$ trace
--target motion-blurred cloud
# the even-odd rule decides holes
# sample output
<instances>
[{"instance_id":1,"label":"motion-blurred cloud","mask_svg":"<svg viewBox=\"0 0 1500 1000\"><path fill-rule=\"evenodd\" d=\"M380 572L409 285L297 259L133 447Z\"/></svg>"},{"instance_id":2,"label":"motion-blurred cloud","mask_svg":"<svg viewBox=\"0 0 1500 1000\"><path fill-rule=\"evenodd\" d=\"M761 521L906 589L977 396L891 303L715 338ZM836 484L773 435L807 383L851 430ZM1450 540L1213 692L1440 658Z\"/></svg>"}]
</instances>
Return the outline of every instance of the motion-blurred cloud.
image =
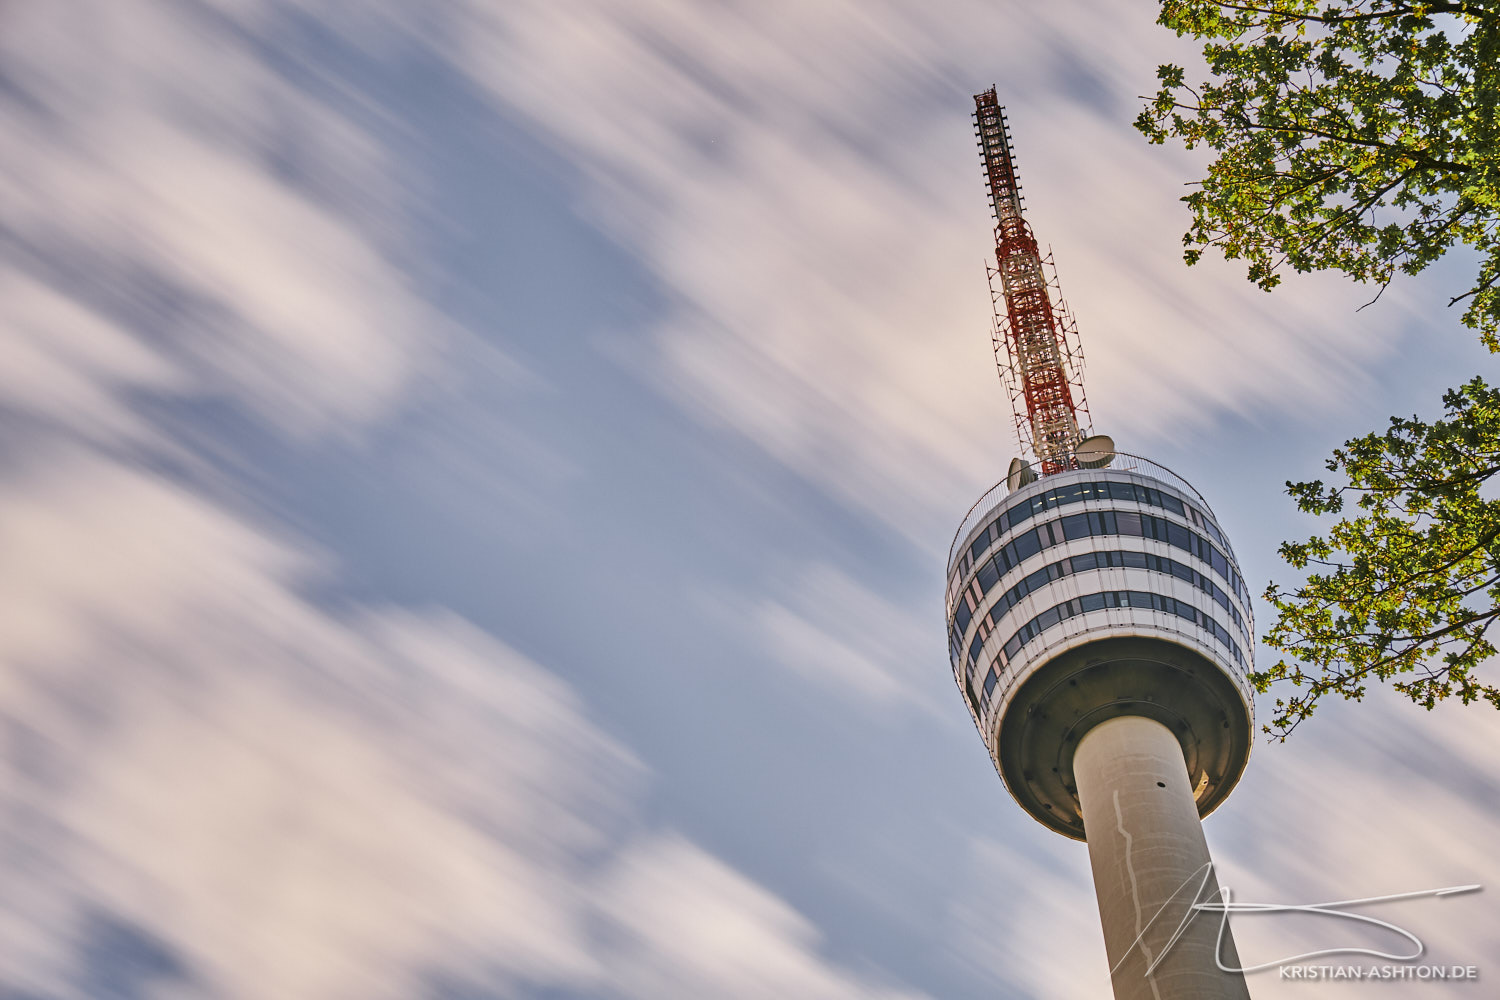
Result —
<instances>
[{"instance_id":1,"label":"motion-blurred cloud","mask_svg":"<svg viewBox=\"0 0 1500 1000\"><path fill-rule=\"evenodd\" d=\"M1173 203L1182 171L1128 131L1131 96L1172 48L1142 11L1105 5L546 3L176 0L169 4L70 2L0 6L0 779L0 998L419 997L819 998L1089 994L1106 980L1082 857L1009 809L951 686L938 614L948 532L1014 446L984 344L986 237L965 102L998 73L1013 99L1023 178L1089 340L1091 397L1104 428L1146 447L1214 437L1219 421L1334 413L1370 379L1412 311L1400 298L1356 325L1349 289L1310 279L1268 300L1227 267L1181 274ZM1487 879L1499 830L1488 715L1450 713L1432 730L1380 703L1289 750L1262 750L1215 836L1235 880L1256 892L1408 889L1368 877ZM1493 930L1456 906L1435 917L1454 957L1497 953Z\"/></svg>"}]
</instances>

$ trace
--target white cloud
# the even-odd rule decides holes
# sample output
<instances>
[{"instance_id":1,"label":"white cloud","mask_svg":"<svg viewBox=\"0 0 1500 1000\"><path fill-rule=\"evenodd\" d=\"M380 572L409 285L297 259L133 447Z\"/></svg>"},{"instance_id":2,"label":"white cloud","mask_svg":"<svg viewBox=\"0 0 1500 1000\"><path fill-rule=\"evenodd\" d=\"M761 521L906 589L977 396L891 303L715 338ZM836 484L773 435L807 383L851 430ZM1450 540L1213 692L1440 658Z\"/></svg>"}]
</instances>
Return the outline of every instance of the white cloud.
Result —
<instances>
[{"instance_id":1,"label":"white cloud","mask_svg":"<svg viewBox=\"0 0 1500 1000\"><path fill-rule=\"evenodd\" d=\"M94 914L127 924L171 954L195 985L220 996L325 999L417 996L427 977L474 982L508 995L528 984L623 997L664 994L866 996L869 983L821 955L818 930L775 896L670 830L634 834L641 767L594 724L566 684L442 609L322 608L304 589L333 575L326 558L256 519L248 498L235 497L137 404L145 396L226 397L292 438L357 435L395 407L445 339L381 247L395 208L375 149L349 123L288 85L242 39L150 6L20 11L0 44L20 100L3 101L4 151L13 167L0 182L0 206L35 277L8 277L5 404L36 419L16 432L0 489L0 586L1 813L0 989L68 996L86 989L86 964L114 960L85 935ZM268 155L283 129L303 134L301 178ZM198 481L125 460L125 443L186 464ZM252 35L274 8L234 3L219 10ZM684 950L683 921L698 931L697 947Z\"/></svg>"},{"instance_id":2,"label":"white cloud","mask_svg":"<svg viewBox=\"0 0 1500 1000\"><path fill-rule=\"evenodd\" d=\"M209 380L201 389L231 396L272 425L297 436L351 433L389 410L444 336L443 326L414 294L403 271L388 260L383 245L400 213L400 199L384 180L380 151L349 119L288 85L234 31L258 29L258 10L233 12L245 20L215 27L211 16L178 16L149 4L59 4L10 12L0 51L24 100L0 104L0 147L10 167L0 185L0 207L22 252L42 261L81 261L80 282L138 322ZM279 167L270 151L278 138L297 151L295 169Z\"/></svg>"},{"instance_id":3,"label":"white cloud","mask_svg":"<svg viewBox=\"0 0 1500 1000\"><path fill-rule=\"evenodd\" d=\"M398 407L445 338L384 249L400 208L369 137L267 71L255 55L143 5L46 5L10 9L0 52L24 101L5 102L0 207L22 246L79 261L88 304L29 276L4 279L3 401L48 428L8 459L0 495L0 728L3 732L0 987L64 993L77 981L79 914L99 907L142 925L227 996L410 997L426 972L515 992L525 983L625 997L896 996L897 990L826 957L819 928L753 880L671 830L639 830L640 769L558 678L444 610L326 609L303 590L335 568L219 496L93 450L141 442L171 448L133 405L136 394L224 395L290 436L357 434ZM465 37L468 64L590 168L592 209L678 293L682 308L657 330L658 376L693 407L745 432L794 467L913 531L947 532L959 495L997 472L1011 444L983 342L982 213L964 115L967 65L990 66L1002 23L1040 43L1016 46L1007 64L1046 79L1065 52L1124 92L1134 85L1118 52L1152 50L1144 13L1089 8L1098 25L1082 37L1057 27L1076 13L964 7L950 23L854 4L743 8L599 3L592 8L507 4L482 19L501 31ZM1387 333L1363 334L1320 289L1280 297L1278 323L1232 273L1185 275L1141 246L1173 244L1178 227L1142 189L1171 194L1172 174L1137 143L1017 76L1022 173L1090 337L1096 410L1129 433L1166 435L1173 420L1346 391ZM1302 769L1252 765L1298 792L1241 790L1254 836L1222 859L1345 885L1400 854L1433 862L1388 871L1401 887L1437 874L1488 879L1493 820L1482 800L1432 781L1352 852L1349 830L1368 830L1402 751L1441 774L1446 757L1483 762L1495 736L1474 710L1436 737L1443 751L1318 748ZM814 565L784 595L758 603L767 637L788 667L826 677L874 705L919 700L934 633L838 570ZM1039 872L1025 855L977 843L975 888L952 906L954 945L999 979L1055 994L1044 956L1067 973L1063 988L1098 991L1102 969L1070 958L1097 933L1076 859ZM265 156L276 129L295 131L314 170L295 184ZM1455 907L1443 931L1471 954L1489 933ZM960 106L918 122L911 96L947 88ZM223 3L222 10L252 28L274 5ZM381 49L383 17L359 18L361 45ZM160 285L184 298L183 313L150 307ZM538 453L527 464L564 478L574 467ZM141 309L129 326L101 303Z\"/></svg>"},{"instance_id":4,"label":"white cloud","mask_svg":"<svg viewBox=\"0 0 1500 1000\"><path fill-rule=\"evenodd\" d=\"M474 389L453 366L453 337L418 299L384 247L400 230L400 194L390 189L379 150L345 118L287 84L244 41L147 6L79 6L18 10L1 43L9 77L32 101L0 101L0 143L13 168L0 181L0 205L35 276L7 276L1 403L34 419L13 431L0 491L0 729L8 752L1 762L0 989L73 996L87 961L107 960L85 936L93 913L140 928L213 995L331 1000L418 996L428 981L471 982L506 996L531 986L627 997L645 988L734 987L748 963L772 985L827 998L863 995L865 982L822 955L817 930L772 894L670 830L637 832L643 768L595 724L567 684L444 609L325 608L306 593L337 575L326 556L258 519L253 507L138 404L147 397L226 398L293 441L357 436L411 397L414 383L455 396ZM498 474L458 446L475 432L436 422L421 459L465 480L470 504ZM574 468L502 423L486 427L494 451L556 478ZM719 950L686 954L663 886L708 920L694 924ZM464 341L466 360L508 386L533 379L497 352ZM218 10L253 37L275 5L225 4ZM289 131L304 159L299 177L272 162ZM358 38L374 52L390 39L383 17L371 15ZM193 475L172 476L122 456L143 453Z\"/></svg>"},{"instance_id":5,"label":"white cloud","mask_svg":"<svg viewBox=\"0 0 1500 1000\"><path fill-rule=\"evenodd\" d=\"M820 1000L916 998L915 994L873 984L817 958L818 929L775 896L679 836L666 836L639 841L623 854L599 889L601 908L627 933L627 942L610 968L610 978L621 996L648 1000L694 1000L709 996L729 1000L775 1000L792 997Z\"/></svg>"},{"instance_id":6,"label":"white cloud","mask_svg":"<svg viewBox=\"0 0 1500 1000\"><path fill-rule=\"evenodd\" d=\"M1500 836L1488 750L1500 734L1500 714L1478 706L1443 705L1430 716L1380 690L1358 705L1326 705L1315 724L1300 729L1288 743L1258 747L1241 787L1207 825L1223 878L1241 900L1281 903L1319 902L1478 883L1485 887L1481 894L1395 904L1360 911L1410 928L1427 946L1424 963L1481 965L1497 951L1488 895L1500 881L1500 866L1491 847ZM1363 934L1344 921L1321 920L1299 924L1295 918L1242 918L1236 925L1241 957L1248 962L1266 961L1323 946L1393 944L1393 937ZM1290 995L1306 987L1277 981L1273 971L1252 982L1258 996ZM1452 984L1418 982L1402 989L1414 995L1443 996ZM1319 984L1335 997L1366 995L1368 984Z\"/></svg>"},{"instance_id":7,"label":"white cloud","mask_svg":"<svg viewBox=\"0 0 1500 1000\"><path fill-rule=\"evenodd\" d=\"M174 483L51 440L30 464L9 469L1 503L0 542L8 556L0 566L0 600L8 610L8 626L0 635L0 657L22 665L51 658L70 661L114 635L127 634L152 643L173 640L211 649L221 615L227 607L254 621L272 621L285 632L294 620L303 631L309 618L275 581L292 577L308 562L285 546L269 541Z\"/></svg>"},{"instance_id":8,"label":"white cloud","mask_svg":"<svg viewBox=\"0 0 1500 1000\"><path fill-rule=\"evenodd\" d=\"M925 625L909 609L897 606L834 567L817 564L804 570L784 598L762 600L754 618L756 640L783 664L809 681L859 703L881 707L917 707L942 714L951 707L946 698L940 706L934 703L931 690L947 676L941 668L941 649L934 650L932 638L941 631L935 622Z\"/></svg>"},{"instance_id":9,"label":"white cloud","mask_svg":"<svg viewBox=\"0 0 1500 1000\"><path fill-rule=\"evenodd\" d=\"M65 429L98 443L160 443L159 438L131 411L129 395L136 392L176 393L185 389L184 374L179 366L84 305L18 271L0 275L0 323L6 334L0 338L0 399L9 408L56 429Z\"/></svg>"},{"instance_id":10,"label":"white cloud","mask_svg":"<svg viewBox=\"0 0 1500 1000\"><path fill-rule=\"evenodd\" d=\"M625 757L587 725L564 688L499 645L442 619L408 621L377 630L421 657L404 719L365 719L312 700L235 662L196 662L190 681L142 696L115 686L161 684L139 665L116 660L117 684L92 679L95 699L119 698L109 713L110 737L94 742L75 732L49 732L51 739L89 752L70 785L41 804L76 840L48 860L81 896L80 907L102 908L147 928L181 954L194 974L234 997L410 997L424 968L481 963L496 979L573 983L595 972L586 948L574 857L579 829L594 821L581 791L605 798L602 787L581 789L571 749L592 751L592 782L603 782L626 766ZM376 675L384 665L372 649L360 666ZM468 685L450 675L468 671L487 673ZM32 929L65 939L66 925Z\"/></svg>"},{"instance_id":11,"label":"white cloud","mask_svg":"<svg viewBox=\"0 0 1500 1000\"><path fill-rule=\"evenodd\" d=\"M477 982L506 993L526 983L622 996L863 996L868 984L819 955L817 930L773 895L673 833L632 835L640 765L596 727L565 684L474 627L445 613L376 609L333 615L298 593L317 562L188 490L89 453L75 451L40 469L16 470L0 497L7 561L0 599L28 627L5 636L0 728L34 752L11 756L0 774L0 801L7 816L32 818L8 832L0 922L0 984L60 990L80 961L72 930L98 910L142 928L172 952L193 977L230 997L279 996L313 999L415 996L425 975Z\"/></svg>"},{"instance_id":12,"label":"white cloud","mask_svg":"<svg viewBox=\"0 0 1500 1000\"><path fill-rule=\"evenodd\" d=\"M142 122L128 147L134 154L117 158L113 166L136 181L120 199L135 209L123 223L122 242L138 247L176 281L227 310L232 321L204 323L184 346L220 372L234 391L246 395L264 418L291 431L324 430L366 424L391 405L442 329L406 289L406 281L352 227L292 188L211 147L169 130L164 135Z\"/></svg>"},{"instance_id":13,"label":"white cloud","mask_svg":"<svg viewBox=\"0 0 1500 1000\"><path fill-rule=\"evenodd\" d=\"M1079 998L1107 996L1112 992L1103 938L1094 901L1086 846L1057 836L1026 819L1019 837L1008 842L980 836L970 838L964 866L974 877L950 897L948 938L953 960L969 968L974 974L1009 984L1016 995Z\"/></svg>"},{"instance_id":14,"label":"white cloud","mask_svg":"<svg viewBox=\"0 0 1500 1000\"><path fill-rule=\"evenodd\" d=\"M1094 4L1035 9L964 3L917 15L883 4L705 5L596 1L586 4L479 4L452 39L472 73L586 169L590 209L616 237L635 249L683 305L656 329L655 379L697 411L740 430L808 477L924 540L941 533L955 501L996 478L1015 445L989 358L982 262L990 251L979 170L968 123L968 96L997 73L1016 126L1022 175L1041 239L1053 242L1091 354L1090 384L1097 424L1136 448L1188 435L1223 414L1273 406L1313 412L1336 406L1361 384L1361 372L1392 339L1399 308L1353 319L1359 295L1335 281L1296 280L1273 300L1246 284L1236 267L1207 263L1188 273L1178 259L1184 209L1175 200L1193 168L1183 156L1150 147L1128 127L1134 95L1150 86L1156 62L1183 53L1145 10ZM1114 119L1088 110L1078 88L1119 106Z\"/></svg>"}]
</instances>

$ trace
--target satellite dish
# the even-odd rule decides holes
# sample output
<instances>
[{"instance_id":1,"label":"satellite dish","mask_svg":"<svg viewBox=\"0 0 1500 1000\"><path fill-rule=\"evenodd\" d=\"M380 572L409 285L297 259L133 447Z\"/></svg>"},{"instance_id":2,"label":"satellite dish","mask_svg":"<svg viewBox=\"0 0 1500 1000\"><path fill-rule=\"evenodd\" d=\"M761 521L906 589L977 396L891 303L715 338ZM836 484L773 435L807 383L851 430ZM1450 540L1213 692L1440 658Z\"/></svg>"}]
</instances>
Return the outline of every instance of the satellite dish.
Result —
<instances>
[{"instance_id":1,"label":"satellite dish","mask_svg":"<svg viewBox=\"0 0 1500 1000\"><path fill-rule=\"evenodd\" d=\"M1008 491L1012 492L1035 481L1038 477L1031 465L1019 457L1015 457L1010 464L1007 476L1007 485Z\"/></svg>"},{"instance_id":2,"label":"satellite dish","mask_svg":"<svg viewBox=\"0 0 1500 1000\"><path fill-rule=\"evenodd\" d=\"M1102 434L1088 437L1081 441L1075 450L1075 457L1080 468L1093 469L1104 468L1110 465L1116 455L1114 442L1111 436Z\"/></svg>"}]
</instances>

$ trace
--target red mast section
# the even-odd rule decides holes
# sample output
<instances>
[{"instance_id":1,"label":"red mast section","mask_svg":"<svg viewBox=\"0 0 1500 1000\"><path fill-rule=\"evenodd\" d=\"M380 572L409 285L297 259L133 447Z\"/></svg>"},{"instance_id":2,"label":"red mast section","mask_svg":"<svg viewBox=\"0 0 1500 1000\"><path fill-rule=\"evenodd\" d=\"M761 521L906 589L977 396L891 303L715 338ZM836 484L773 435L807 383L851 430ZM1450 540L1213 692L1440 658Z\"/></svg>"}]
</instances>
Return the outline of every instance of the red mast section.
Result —
<instances>
[{"instance_id":1,"label":"red mast section","mask_svg":"<svg viewBox=\"0 0 1500 1000\"><path fill-rule=\"evenodd\" d=\"M1029 442L1044 475L1076 467L1075 450L1082 437L1080 411L1088 422L1081 381L1082 357L1076 339L1076 328L1059 295L1055 309L1050 292L1057 290L1055 279L1049 282L1036 239L1022 216L1020 189L1015 170L1004 109L998 104L995 87L975 96L975 121L996 222L996 268L989 270L996 323L993 336L997 362L1010 393L1023 448ZM1002 291L995 293L994 277L999 276ZM1004 314L998 307L1003 296Z\"/></svg>"}]
</instances>

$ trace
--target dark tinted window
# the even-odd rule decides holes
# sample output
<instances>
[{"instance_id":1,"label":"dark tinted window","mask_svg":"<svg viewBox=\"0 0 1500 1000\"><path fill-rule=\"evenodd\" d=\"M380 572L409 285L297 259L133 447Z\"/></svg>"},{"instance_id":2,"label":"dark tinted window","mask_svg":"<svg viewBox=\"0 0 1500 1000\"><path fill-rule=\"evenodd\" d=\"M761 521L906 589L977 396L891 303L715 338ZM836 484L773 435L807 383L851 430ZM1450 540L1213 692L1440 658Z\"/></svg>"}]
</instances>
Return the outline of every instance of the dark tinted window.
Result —
<instances>
[{"instance_id":1,"label":"dark tinted window","mask_svg":"<svg viewBox=\"0 0 1500 1000\"><path fill-rule=\"evenodd\" d=\"M986 593L999 579L1000 571L993 560L987 560L980 568L976 578L982 591Z\"/></svg>"},{"instance_id":2,"label":"dark tinted window","mask_svg":"<svg viewBox=\"0 0 1500 1000\"><path fill-rule=\"evenodd\" d=\"M1085 596L1055 606L1040 614L1017 630L1005 644L1004 652L1007 659L1014 657L1021 647L1046 629L1073 615L1086 611L1118 606L1148 608L1176 615L1201 626L1227 647L1237 663L1243 663L1242 654L1225 629L1210 616L1185 602L1180 602L1168 596L1149 592L1127 591L1109 591Z\"/></svg>"},{"instance_id":3,"label":"dark tinted window","mask_svg":"<svg viewBox=\"0 0 1500 1000\"><path fill-rule=\"evenodd\" d=\"M985 529L975 540L971 545L969 552L971 559L977 560L982 553L989 545L991 540L989 530Z\"/></svg>"},{"instance_id":4,"label":"dark tinted window","mask_svg":"<svg viewBox=\"0 0 1500 1000\"><path fill-rule=\"evenodd\" d=\"M1021 535L994 553L994 564L982 563L970 588L979 587L978 593L988 592L1003 574L1015 568L1023 560L1064 539L1082 538L1085 530L1091 535L1112 534L1142 536L1166 542L1197 556L1210 565L1243 602L1250 602L1243 583L1223 553L1187 528L1159 517L1124 511L1093 511L1050 520ZM1169 558L1130 552L1117 551L1075 558L1072 571L1104 565L1154 569L1193 582L1192 574ZM1045 568L1052 580L1069 572L1069 562L1064 559ZM1200 578L1196 584L1211 594L1214 585ZM1227 609L1239 621L1239 613L1231 606ZM1085 558L1095 561L1088 563L1078 561ZM1014 606L1014 597L1005 606ZM1034 581L1022 593L1035 586Z\"/></svg>"},{"instance_id":5,"label":"dark tinted window","mask_svg":"<svg viewBox=\"0 0 1500 1000\"><path fill-rule=\"evenodd\" d=\"M998 674L992 666L985 679L984 684L984 693L986 697L990 696L998 681Z\"/></svg>"},{"instance_id":6,"label":"dark tinted window","mask_svg":"<svg viewBox=\"0 0 1500 1000\"><path fill-rule=\"evenodd\" d=\"M1016 565L1014 543L1010 543L1000 549L994 557L996 564L1002 567L1004 571L1008 571Z\"/></svg>"},{"instance_id":7,"label":"dark tinted window","mask_svg":"<svg viewBox=\"0 0 1500 1000\"><path fill-rule=\"evenodd\" d=\"M1017 563L1041 551L1042 546L1034 530L1025 533L1017 538L1013 543Z\"/></svg>"},{"instance_id":8,"label":"dark tinted window","mask_svg":"<svg viewBox=\"0 0 1500 1000\"><path fill-rule=\"evenodd\" d=\"M1202 526L1212 539L1222 545L1227 544L1225 540L1217 527L1208 517L1204 516L1201 520Z\"/></svg>"},{"instance_id":9,"label":"dark tinted window","mask_svg":"<svg viewBox=\"0 0 1500 1000\"><path fill-rule=\"evenodd\" d=\"M1086 538L1091 534L1088 514L1074 514L1062 518L1060 522L1063 536L1068 539Z\"/></svg>"},{"instance_id":10,"label":"dark tinted window","mask_svg":"<svg viewBox=\"0 0 1500 1000\"><path fill-rule=\"evenodd\" d=\"M955 622L959 632L965 632L972 617L972 612L968 604L967 599L963 599L959 602L955 616Z\"/></svg>"}]
</instances>

